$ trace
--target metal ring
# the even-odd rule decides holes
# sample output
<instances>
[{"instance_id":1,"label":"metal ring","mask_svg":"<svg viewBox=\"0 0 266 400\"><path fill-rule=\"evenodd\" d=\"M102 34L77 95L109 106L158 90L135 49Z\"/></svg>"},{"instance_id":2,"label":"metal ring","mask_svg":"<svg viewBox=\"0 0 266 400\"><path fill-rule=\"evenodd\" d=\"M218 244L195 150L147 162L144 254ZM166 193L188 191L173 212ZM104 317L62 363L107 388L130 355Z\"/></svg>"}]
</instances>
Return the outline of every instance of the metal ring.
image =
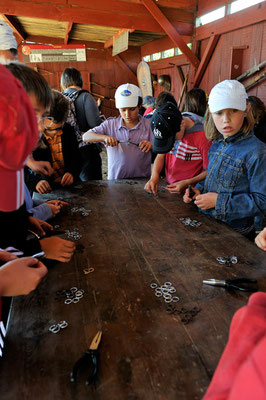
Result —
<instances>
[{"instance_id":1,"label":"metal ring","mask_svg":"<svg viewBox=\"0 0 266 400\"><path fill-rule=\"evenodd\" d=\"M173 296L172 299L173 302L179 302L180 300L181 299L177 296Z\"/></svg>"},{"instance_id":2,"label":"metal ring","mask_svg":"<svg viewBox=\"0 0 266 400\"><path fill-rule=\"evenodd\" d=\"M84 274L88 274L94 272L94 268L87 268L83 269Z\"/></svg>"},{"instance_id":3,"label":"metal ring","mask_svg":"<svg viewBox=\"0 0 266 400\"><path fill-rule=\"evenodd\" d=\"M69 324L65 321L61 321L56 325L59 327L63 329L67 327L68 325Z\"/></svg>"},{"instance_id":4,"label":"metal ring","mask_svg":"<svg viewBox=\"0 0 266 400\"><path fill-rule=\"evenodd\" d=\"M82 293L79 291L75 293L76 298L82 298L83 297L83 293Z\"/></svg>"},{"instance_id":5,"label":"metal ring","mask_svg":"<svg viewBox=\"0 0 266 400\"><path fill-rule=\"evenodd\" d=\"M168 292L171 293L175 293L176 291L177 290L173 287L169 288Z\"/></svg>"},{"instance_id":6,"label":"metal ring","mask_svg":"<svg viewBox=\"0 0 266 400\"><path fill-rule=\"evenodd\" d=\"M150 286L150 287L154 289L158 287L157 283L153 282L155 283L151 283Z\"/></svg>"},{"instance_id":7,"label":"metal ring","mask_svg":"<svg viewBox=\"0 0 266 400\"><path fill-rule=\"evenodd\" d=\"M69 290L73 293L74 293L79 289L77 287L73 287Z\"/></svg>"},{"instance_id":8,"label":"metal ring","mask_svg":"<svg viewBox=\"0 0 266 400\"><path fill-rule=\"evenodd\" d=\"M165 282L164 285L167 286L172 286L172 283L170 282Z\"/></svg>"},{"instance_id":9,"label":"metal ring","mask_svg":"<svg viewBox=\"0 0 266 400\"><path fill-rule=\"evenodd\" d=\"M74 303L75 303L79 302L80 298L79 297L75 297L72 301Z\"/></svg>"},{"instance_id":10,"label":"metal ring","mask_svg":"<svg viewBox=\"0 0 266 400\"><path fill-rule=\"evenodd\" d=\"M167 304L168 303L172 302L172 297L170 298L164 298L164 300Z\"/></svg>"},{"instance_id":11,"label":"metal ring","mask_svg":"<svg viewBox=\"0 0 266 400\"><path fill-rule=\"evenodd\" d=\"M168 293L163 293L163 297L165 298L169 298L167 299L172 298L172 295Z\"/></svg>"},{"instance_id":12,"label":"metal ring","mask_svg":"<svg viewBox=\"0 0 266 400\"><path fill-rule=\"evenodd\" d=\"M162 292L155 292L155 296L158 297L162 297Z\"/></svg>"},{"instance_id":13,"label":"metal ring","mask_svg":"<svg viewBox=\"0 0 266 400\"><path fill-rule=\"evenodd\" d=\"M73 302L74 300L75 299L71 299L69 298L65 300L64 303L65 304L69 304Z\"/></svg>"},{"instance_id":14,"label":"metal ring","mask_svg":"<svg viewBox=\"0 0 266 400\"><path fill-rule=\"evenodd\" d=\"M79 293L80 291L83 295L85 291L83 289L79 289Z\"/></svg>"},{"instance_id":15,"label":"metal ring","mask_svg":"<svg viewBox=\"0 0 266 400\"><path fill-rule=\"evenodd\" d=\"M49 331L53 333L58 333L60 329L60 327L59 326L54 324L55 325L50 326Z\"/></svg>"},{"instance_id":16,"label":"metal ring","mask_svg":"<svg viewBox=\"0 0 266 400\"><path fill-rule=\"evenodd\" d=\"M236 256L232 256L231 255L230 260L232 264L236 264L238 261L237 257Z\"/></svg>"}]
</instances>

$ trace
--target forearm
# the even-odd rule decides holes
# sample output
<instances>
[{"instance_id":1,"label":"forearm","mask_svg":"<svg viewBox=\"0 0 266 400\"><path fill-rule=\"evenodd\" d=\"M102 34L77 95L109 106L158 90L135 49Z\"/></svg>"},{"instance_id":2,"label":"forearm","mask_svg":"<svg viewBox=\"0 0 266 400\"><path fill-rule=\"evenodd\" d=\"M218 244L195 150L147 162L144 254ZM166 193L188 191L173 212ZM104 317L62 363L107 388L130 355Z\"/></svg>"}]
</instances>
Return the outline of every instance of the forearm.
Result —
<instances>
[{"instance_id":1,"label":"forearm","mask_svg":"<svg viewBox=\"0 0 266 400\"><path fill-rule=\"evenodd\" d=\"M186 179L187 183L191 185L194 185L199 182L204 180L205 179L207 174L207 170L204 171L198 175L192 178L188 179Z\"/></svg>"},{"instance_id":2,"label":"forearm","mask_svg":"<svg viewBox=\"0 0 266 400\"><path fill-rule=\"evenodd\" d=\"M95 143L101 142L105 142L105 140L107 136L105 135L96 133L90 130L86 132L85 132L82 137L84 142Z\"/></svg>"},{"instance_id":3,"label":"forearm","mask_svg":"<svg viewBox=\"0 0 266 400\"><path fill-rule=\"evenodd\" d=\"M152 178L160 179L159 178L160 172L162 171L164 164L165 155L159 154L156 157L152 171L151 179Z\"/></svg>"}]
</instances>

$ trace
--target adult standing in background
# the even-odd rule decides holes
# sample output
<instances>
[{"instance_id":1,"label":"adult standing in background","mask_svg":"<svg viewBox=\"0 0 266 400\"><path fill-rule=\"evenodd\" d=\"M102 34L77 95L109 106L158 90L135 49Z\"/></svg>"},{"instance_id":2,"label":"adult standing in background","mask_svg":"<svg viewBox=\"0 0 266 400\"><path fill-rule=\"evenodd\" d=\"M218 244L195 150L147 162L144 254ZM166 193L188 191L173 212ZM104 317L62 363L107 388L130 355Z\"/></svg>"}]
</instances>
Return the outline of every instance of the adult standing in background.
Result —
<instances>
[{"instance_id":1,"label":"adult standing in background","mask_svg":"<svg viewBox=\"0 0 266 400\"><path fill-rule=\"evenodd\" d=\"M64 95L74 102L75 110L77 121L80 131L84 133L89 130L101 124L102 122L97 105L92 95L87 90L82 90L83 84L83 80L80 72L74 68L66 68L61 75L61 85ZM82 181L93 180L102 180L101 159L100 153L102 148L98 144L88 143L79 140L79 148L82 159L82 169L80 174L80 178Z\"/></svg>"}]
</instances>

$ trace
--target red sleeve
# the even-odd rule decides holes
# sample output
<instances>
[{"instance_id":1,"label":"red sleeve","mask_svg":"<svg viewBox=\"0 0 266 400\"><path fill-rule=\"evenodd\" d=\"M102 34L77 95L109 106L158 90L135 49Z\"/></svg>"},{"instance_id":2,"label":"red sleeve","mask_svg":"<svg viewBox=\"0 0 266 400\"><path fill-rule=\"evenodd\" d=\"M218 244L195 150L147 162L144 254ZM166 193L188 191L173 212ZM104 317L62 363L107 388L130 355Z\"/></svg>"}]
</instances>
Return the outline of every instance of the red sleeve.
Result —
<instances>
[{"instance_id":1,"label":"red sleeve","mask_svg":"<svg viewBox=\"0 0 266 400\"><path fill-rule=\"evenodd\" d=\"M266 400L266 370L265 366L266 344L266 293L258 292L250 297L248 305L237 311L233 318L231 325L228 342L217 367L210 385L203 399L204 400L248 400L252 399L261 400Z\"/></svg>"},{"instance_id":2,"label":"red sleeve","mask_svg":"<svg viewBox=\"0 0 266 400\"><path fill-rule=\"evenodd\" d=\"M208 152L212 144L212 141L208 141L205 135L205 132L200 130L198 140L199 138L198 147L201 152L203 160L203 168L206 169L208 168Z\"/></svg>"}]
</instances>

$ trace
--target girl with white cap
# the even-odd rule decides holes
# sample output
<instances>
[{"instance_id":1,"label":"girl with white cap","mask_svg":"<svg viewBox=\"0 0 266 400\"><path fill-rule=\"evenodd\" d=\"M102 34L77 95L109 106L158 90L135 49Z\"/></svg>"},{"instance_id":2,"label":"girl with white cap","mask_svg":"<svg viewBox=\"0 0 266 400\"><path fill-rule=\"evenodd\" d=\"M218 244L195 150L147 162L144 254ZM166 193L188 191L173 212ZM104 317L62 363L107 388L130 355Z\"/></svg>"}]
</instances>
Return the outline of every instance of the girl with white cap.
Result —
<instances>
[{"instance_id":1,"label":"girl with white cap","mask_svg":"<svg viewBox=\"0 0 266 400\"><path fill-rule=\"evenodd\" d=\"M244 85L235 80L225 80L214 87L210 94L208 103L209 107L204 128L207 139L212 139L213 143L208 154L209 161L207 175L204 182L197 184L194 190L195 195L190 199L188 189L184 196L184 201L188 203L194 200L201 212L224 222L251 240L255 239L254 216L266 213L266 182L265 178L266 164L266 145L257 139L252 131L254 123L249 104L247 104L247 96Z\"/></svg>"}]
</instances>

